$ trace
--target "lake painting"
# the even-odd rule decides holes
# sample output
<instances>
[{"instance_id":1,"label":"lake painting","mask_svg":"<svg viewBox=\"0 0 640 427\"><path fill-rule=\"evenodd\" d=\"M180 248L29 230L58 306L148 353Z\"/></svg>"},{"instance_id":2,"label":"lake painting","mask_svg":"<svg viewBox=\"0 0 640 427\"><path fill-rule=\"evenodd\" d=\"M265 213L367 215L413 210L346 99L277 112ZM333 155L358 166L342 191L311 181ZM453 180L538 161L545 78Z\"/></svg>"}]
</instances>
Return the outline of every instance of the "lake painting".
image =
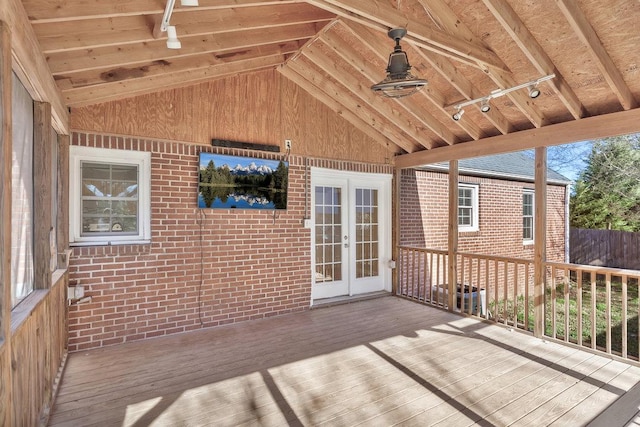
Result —
<instances>
[{"instance_id":1,"label":"lake painting","mask_svg":"<svg viewBox=\"0 0 640 427\"><path fill-rule=\"evenodd\" d=\"M203 208L236 209L286 209L287 205L288 171L288 162L281 160L267 160L257 158L206 153L201 153L199 160L199 182L198 207Z\"/></svg>"}]
</instances>

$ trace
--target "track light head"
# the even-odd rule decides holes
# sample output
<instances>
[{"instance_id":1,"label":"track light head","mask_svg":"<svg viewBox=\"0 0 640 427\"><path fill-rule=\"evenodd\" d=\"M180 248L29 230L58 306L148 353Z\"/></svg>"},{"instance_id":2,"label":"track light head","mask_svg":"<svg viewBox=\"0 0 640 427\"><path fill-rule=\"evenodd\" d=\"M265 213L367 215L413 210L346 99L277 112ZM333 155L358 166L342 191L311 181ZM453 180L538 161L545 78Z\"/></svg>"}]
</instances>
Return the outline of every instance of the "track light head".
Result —
<instances>
[{"instance_id":1,"label":"track light head","mask_svg":"<svg viewBox=\"0 0 640 427\"><path fill-rule=\"evenodd\" d=\"M464 113L464 111L462 108L458 107L456 112L452 115L452 119L455 121L459 121Z\"/></svg>"},{"instance_id":2,"label":"track light head","mask_svg":"<svg viewBox=\"0 0 640 427\"><path fill-rule=\"evenodd\" d=\"M176 27L174 26L168 26L167 29L167 33L168 37L167 42L167 48L172 49L180 49L181 47L181 43L177 37Z\"/></svg>"},{"instance_id":3,"label":"track light head","mask_svg":"<svg viewBox=\"0 0 640 427\"><path fill-rule=\"evenodd\" d=\"M481 101L481 105L480 108L481 112L486 113L490 111L491 107L488 98L486 98Z\"/></svg>"},{"instance_id":4,"label":"track light head","mask_svg":"<svg viewBox=\"0 0 640 427\"><path fill-rule=\"evenodd\" d=\"M537 98L541 93L540 89L538 87L538 83L534 83L533 85L529 86L529 97L533 99Z\"/></svg>"}]
</instances>

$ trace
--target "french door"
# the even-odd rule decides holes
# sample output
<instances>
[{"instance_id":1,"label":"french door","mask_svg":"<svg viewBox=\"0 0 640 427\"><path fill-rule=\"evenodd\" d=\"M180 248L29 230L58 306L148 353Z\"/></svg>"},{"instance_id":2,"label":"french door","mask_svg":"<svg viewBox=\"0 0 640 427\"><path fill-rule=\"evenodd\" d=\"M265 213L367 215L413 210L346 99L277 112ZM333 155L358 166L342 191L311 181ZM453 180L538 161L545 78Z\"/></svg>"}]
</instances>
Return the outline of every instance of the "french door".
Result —
<instances>
[{"instance_id":1,"label":"french door","mask_svg":"<svg viewBox=\"0 0 640 427\"><path fill-rule=\"evenodd\" d=\"M379 174L367 174L312 168L311 174L312 192L312 235L313 279L312 296L314 300L338 296L353 295L382 290L391 290L389 263L391 257L390 232L391 204L391 176Z\"/></svg>"}]
</instances>

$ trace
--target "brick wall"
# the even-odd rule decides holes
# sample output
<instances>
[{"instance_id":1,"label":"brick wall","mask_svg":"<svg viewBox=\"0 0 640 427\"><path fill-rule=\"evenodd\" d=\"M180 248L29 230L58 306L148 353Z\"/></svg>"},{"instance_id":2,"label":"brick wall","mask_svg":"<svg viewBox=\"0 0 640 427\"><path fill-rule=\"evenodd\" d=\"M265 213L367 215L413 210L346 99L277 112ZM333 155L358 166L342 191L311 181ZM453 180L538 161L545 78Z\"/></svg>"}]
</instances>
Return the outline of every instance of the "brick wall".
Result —
<instances>
[{"instance_id":1,"label":"brick wall","mask_svg":"<svg viewBox=\"0 0 640 427\"><path fill-rule=\"evenodd\" d=\"M70 283L85 286L85 294L92 300L71 305L69 312L69 350L76 351L208 327L277 315L308 309L311 302L310 230L303 228L302 220L305 215L305 195L311 178L306 171L312 166L373 173L392 173L391 166L304 158L297 156L290 156L288 206L286 211L210 210L197 208L198 155L200 151L215 151L212 147L173 142L80 133L73 133L72 144L106 148L150 151L152 156L151 218L152 244L84 247L75 247L70 262ZM279 156L276 154L250 152L251 156ZM242 154L239 150L219 150L228 154ZM307 210L310 199L307 193Z\"/></svg>"},{"instance_id":2,"label":"brick wall","mask_svg":"<svg viewBox=\"0 0 640 427\"><path fill-rule=\"evenodd\" d=\"M523 189L533 189L535 184L529 183L460 175L459 182L479 184L479 230L475 232L460 232L459 237L459 251L480 254L518 258L533 259L534 253L534 245L523 245L522 232L522 197ZM400 211L400 233L402 245L431 248L443 250L447 249L448 203L448 175L440 172L407 169L402 171L401 178ZM547 260L565 262L565 186L547 185Z\"/></svg>"}]
</instances>

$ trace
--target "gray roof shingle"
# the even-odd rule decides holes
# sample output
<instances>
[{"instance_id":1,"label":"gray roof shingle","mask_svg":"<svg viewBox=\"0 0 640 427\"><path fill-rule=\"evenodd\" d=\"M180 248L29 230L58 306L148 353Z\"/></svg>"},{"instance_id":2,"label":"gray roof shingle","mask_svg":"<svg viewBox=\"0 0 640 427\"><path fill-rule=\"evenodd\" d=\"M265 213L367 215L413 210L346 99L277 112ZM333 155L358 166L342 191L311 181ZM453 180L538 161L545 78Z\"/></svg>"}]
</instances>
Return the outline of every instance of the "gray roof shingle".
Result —
<instances>
[{"instance_id":1,"label":"gray roof shingle","mask_svg":"<svg viewBox=\"0 0 640 427\"><path fill-rule=\"evenodd\" d=\"M473 175L488 175L516 180L533 181L535 177L535 160L522 152L514 152L495 155L465 159L459 161L459 170L460 174ZM571 183L571 180L548 167L547 174L548 181L566 184ZM448 162L442 162L425 166L424 169L448 170Z\"/></svg>"}]
</instances>

